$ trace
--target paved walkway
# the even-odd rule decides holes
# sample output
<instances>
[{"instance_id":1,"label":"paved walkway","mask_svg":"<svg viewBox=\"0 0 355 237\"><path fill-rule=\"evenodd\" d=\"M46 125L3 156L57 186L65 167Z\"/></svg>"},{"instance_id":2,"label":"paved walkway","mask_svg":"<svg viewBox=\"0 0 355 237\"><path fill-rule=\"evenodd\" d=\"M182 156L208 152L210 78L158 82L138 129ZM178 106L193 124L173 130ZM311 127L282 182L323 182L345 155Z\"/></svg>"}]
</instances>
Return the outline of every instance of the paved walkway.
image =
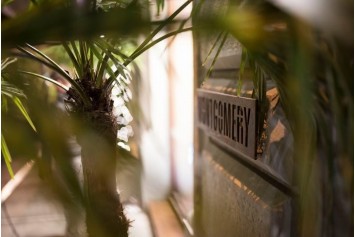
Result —
<instances>
[{"instance_id":1,"label":"paved walkway","mask_svg":"<svg viewBox=\"0 0 355 237\"><path fill-rule=\"evenodd\" d=\"M61 206L53 200L53 195L40 179L36 170L36 168L32 168L24 179L8 198L5 202L2 203L1 228L1 236L6 237L18 236L22 237L26 236L27 237L44 237L65 236L66 223Z\"/></svg>"},{"instance_id":2,"label":"paved walkway","mask_svg":"<svg viewBox=\"0 0 355 237\"><path fill-rule=\"evenodd\" d=\"M55 201L53 194L39 177L35 165L23 180L6 200L6 201L2 203L1 228L1 237L54 237L65 236L66 222L61 204ZM130 237L152 237L152 233L149 220L146 214L136 205L127 205L125 209L127 214L128 218L134 220L130 229ZM2 170L2 189L6 178L6 170Z\"/></svg>"}]
</instances>

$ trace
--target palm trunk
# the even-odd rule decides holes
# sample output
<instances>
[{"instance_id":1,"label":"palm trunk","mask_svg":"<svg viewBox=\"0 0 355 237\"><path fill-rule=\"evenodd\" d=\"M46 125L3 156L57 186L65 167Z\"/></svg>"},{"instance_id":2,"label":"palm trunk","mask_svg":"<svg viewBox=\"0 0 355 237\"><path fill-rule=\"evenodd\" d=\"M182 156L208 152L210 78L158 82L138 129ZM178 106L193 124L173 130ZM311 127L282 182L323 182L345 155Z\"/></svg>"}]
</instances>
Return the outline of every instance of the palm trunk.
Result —
<instances>
[{"instance_id":1,"label":"palm trunk","mask_svg":"<svg viewBox=\"0 0 355 237\"><path fill-rule=\"evenodd\" d=\"M128 232L129 222L123 212L123 209L117 189L116 184L116 136L113 123L102 126L103 121L97 118L90 121L93 129L81 133L78 139L82 148L81 152L81 156L83 168L84 180L84 189L87 200L86 205L86 220L88 237L128 237Z\"/></svg>"}]
</instances>

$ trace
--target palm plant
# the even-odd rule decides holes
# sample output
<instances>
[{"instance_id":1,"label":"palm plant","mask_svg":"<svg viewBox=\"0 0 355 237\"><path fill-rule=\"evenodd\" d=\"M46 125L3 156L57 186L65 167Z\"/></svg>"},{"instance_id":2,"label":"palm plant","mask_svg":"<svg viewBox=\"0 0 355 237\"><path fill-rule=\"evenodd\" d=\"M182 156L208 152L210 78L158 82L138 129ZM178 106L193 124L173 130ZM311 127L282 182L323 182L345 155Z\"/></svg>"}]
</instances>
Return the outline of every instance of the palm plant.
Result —
<instances>
[{"instance_id":1,"label":"palm plant","mask_svg":"<svg viewBox=\"0 0 355 237\"><path fill-rule=\"evenodd\" d=\"M127 67L138 56L162 40L193 28L185 27L186 21L182 21L178 29L154 40L154 36L174 20L177 14L193 0L189 0L163 22L154 22L156 26L135 51L128 56L122 53L112 39L138 32L146 32L151 24L143 18L135 1L131 4L115 1L116 8L97 7L101 1L89 1L81 7L74 2L64 4L60 1L48 2L23 14L19 17L2 22L3 44L6 48L17 47L16 55L32 59L56 71L71 84L69 88L48 77L27 70L20 73L49 81L66 90L68 95L67 109L80 125L76 131L77 138L82 147L83 168L85 175L85 187L88 231L91 236L110 236L114 235L127 236L128 221L124 216L116 189L114 169L115 165L115 149L117 141L116 131L126 125L127 118L116 119L114 105L121 104L115 96L129 97L128 85L130 78ZM282 105L292 125L292 129L295 139L295 184L300 190L296 205L302 226L296 231L298 235L314 236L308 205L313 202L310 183L316 157L323 159L322 155L326 149L326 165L322 169L324 193L330 193L335 197L328 202L333 207L337 192L342 192L351 197L353 178L353 138L352 129L347 129L353 122L352 59L353 55L348 51L354 47L343 43L342 38L327 34L319 28L297 18L268 2L260 1L244 1L242 6L238 8L232 7L228 13L218 17L196 16L194 23L200 29L222 31L221 36L222 42L213 61L217 58L227 34L233 35L245 47L243 59L254 73L254 91L253 96L259 100L262 115L258 121L258 136L261 136L267 104L265 96L265 74L276 83ZM24 43L41 44L48 42L62 44L73 64L75 71L72 76L41 51L28 44L24 47ZM204 1L198 1L193 10L196 14ZM343 186L335 184L339 177ZM105 39L100 39L99 35L105 35ZM335 218L328 213L328 219ZM159 6L165 1L158 0ZM38 30L43 28L51 31Z\"/></svg>"},{"instance_id":2,"label":"palm plant","mask_svg":"<svg viewBox=\"0 0 355 237\"><path fill-rule=\"evenodd\" d=\"M114 114L113 109L117 99L113 100L111 93L113 88L122 88L120 96L127 99L129 92L127 85L130 79L127 71L112 53L99 47L103 45L82 41L77 43L63 44L75 67L75 74L73 78L59 66L40 51L29 45L29 49L38 54L35 58L40 60L45 64L47 63L70 82L72 87L68 88L52 80L41 75L30 72L22 71L23 73L48 80L56 84L66 90L69 97L66 103L69 112L80 124L75 131L78 141L81 146L81 157L83 166L84 180L84 194L86 198L85 208L86 207L87 230L90 236L127 236L129 223L124 214L122 205L117 192L116 181L116 150L117 138L116 131L126 123L124 122L117 123L117 116L123 114ZM110 66L109 59L118 68L115 75ZM28 56L32 54L26 49L20 48L18 49ZM110 73L107 79L105 73ZM94 62L94 55L97 57ZM127 115L121 118L124 119Z\"/></svg>"},{"instance_id":3,"label":"palm plant","mask_svg":"<svg viewBox=\"0 0 355 237\"><path fill-rule=\"evenodd\" d=\"M120 40L112 40L118 35L140 29L146 29L147 23L142 21L135 3L127 4L118 2L90 1L79 7L74 3L65 5L60 2L50 3L45 2L34 10L28 12L17 18L5 21L3 31L6 46L10 48L15 46L16 50L11 52L16 56L30 59L43 65L56 72L69 83L69 87L49 77L30 70L21 70L17 71L27 78L33 77L50 82L66 91L67 97L65 103L67 110L76 123L75 134L81 147L81 155L84 177L84 190L87 232L91 236L128 236L129 221L125 216L116 185L116 150L119 139L126 143L130 130L128 124L132 118L125 105L131 97L131 93L128 87L131 79L130 73L127 67L135 58L160 41L183 31L191 30L191 28L183 28L183 23L179 29L154 40L151 40L182 11L182 10L193 1L189 0L166 20L159 23L156 27L130 56L125 55L119 48L127 37L118 37ZM71 60L74 69L72 75L41 51L27 42L36 43L36 44L49 42L61 45ZM39 16L47 15L49 10L51 14L47 16L54 21L55 33L41 34L35 34L27 30L46 24L38 20ZM70 26L80 25L81 32L76 35L72 32L68 33L59 29L63 23L55 24L63 13L68 15ZM96 20L97 30L93 31L80 23L78 19L82 20L86 23ZM120 25L119 21L125 22L131 16L135 24L130 24L131 29L127 30L125 25ZM14 26L18 26L23 19L28 19L28 27L14 30ZM114 20L115 23L109 24L104 20ZM159 1L158 7L162 6L163 2ZM112 14L121 13L117 17ZM118 26L115 30L111 29Z\"/></svg>"},{"instance_id":4,"label":"palm plant","mask_svg":"<svg viewBox=\"0 0 355 237\"><path fill-rule=\"evenodd\" d=\"M82 159L84 176L85 204L87 216L87 230L90 236L108 236L112 235L127 236L129 223L125 216L116 188L116 162L117 130L129 122L126 117L130 115L114 114L113 110L118 100L123 98L127 100L130 92L126 85L130 82L130 76L126 68L109 52L100 49L98 44L81 41L76 44L72 42L68 44L63 43L63 46L71 57L75 66L75 74L73 78L61 67L41 51L27 44L28 48L18 47L19 53L15 54L20 57L28 57L45 65L57 72L70 82L72 87L70 88L53 79L34 72L20 70L19 72L28 76L32 76L51 82L67 92L69 98L66 102L66 106L69 112L80 124L75 131L78 141L82 148ZM118 69L115 76L111 68L113 61ZM114 87L117 92L113 101L111 92ZM119 124L117 121L118 115L122 116ZM94 62L94 53L96 57Z\"/></svg>"}]
</instances>

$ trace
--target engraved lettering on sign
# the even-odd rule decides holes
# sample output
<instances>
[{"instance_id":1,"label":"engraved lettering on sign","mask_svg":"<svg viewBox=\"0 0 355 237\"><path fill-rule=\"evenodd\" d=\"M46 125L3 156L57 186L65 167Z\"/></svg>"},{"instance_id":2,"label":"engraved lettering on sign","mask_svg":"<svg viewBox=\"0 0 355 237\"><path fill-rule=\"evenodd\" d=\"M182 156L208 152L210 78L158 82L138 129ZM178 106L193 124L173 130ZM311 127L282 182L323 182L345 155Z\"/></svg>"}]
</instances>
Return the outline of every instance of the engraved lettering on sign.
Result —
<instances>
[{"instance_id":1,"label":"engraved lettering on sign","mask_svg":"<svg viewBox=\"0 0 355 237\"><path fill-rule=\"evenodd\" d=\"M217 93L199 89L198 92L198 118L199 126L207 131L214 137L230 146L233 149L249 156L255 158L255 109L256 103L255 99L245 98Z\"/></svg>"}]
</instances>

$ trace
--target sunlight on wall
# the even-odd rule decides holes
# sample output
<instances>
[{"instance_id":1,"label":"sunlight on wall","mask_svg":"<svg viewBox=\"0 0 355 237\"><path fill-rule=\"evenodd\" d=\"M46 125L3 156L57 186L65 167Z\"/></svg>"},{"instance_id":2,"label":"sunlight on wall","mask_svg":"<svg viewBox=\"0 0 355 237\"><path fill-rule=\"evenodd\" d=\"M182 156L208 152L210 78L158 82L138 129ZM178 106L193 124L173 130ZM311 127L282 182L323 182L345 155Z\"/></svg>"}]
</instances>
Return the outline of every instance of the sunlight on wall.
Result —
<instances>
[{"instance_id":1,"label":"sunlight on wall","mask_svg":"<svg viewBox=\"0 0 355 237\"><path fill-rule=\"evenodd\" d=\"M143 205L146 206L150 201L167 199L173 190L178 196L184 209L189 211L192 210L193 196L193 59L192 36L191 32L187 32L159 43L147 52L147 63L143 78L145 85L142 89L140 96L141 106L150 122L150 127L146 128L141 131L141 139L140 152L143 160L142 193ZM178 1L171 1L158 18L167 13L174 10L181 5Z\"/></svg>"},{"instance_id":2,"label":"sunlight on wall","mask_svg":"<svg viewBox=\"0 0 355 237\"><path fill-rule=\"evenodd\" d=\"M187 198L192 199L193 181L193 85L192 36L190 32L179 35L180 36L176 37L169 50L170 60L170 74L169 72L171 91L171 100L170 104L171 108L171 134L172 142L173 180L176 190L181 194Z\"/></svg>"},{"instance_id":3,"label":"sunlight on wall","mask_svg":"<svg viewBox=\"0 0 355 237\"><path fill-rule=\"evenodd\" d=\"M165 199L170 189L170 162L169 155L170 151L169 138L168 95L168 80L165 65L167 60L164 54L164 50L166 46L166 42L162 42L151 49L147 52L147 71L143 78L146 82L144 89L146 95L141 100L141 106L145 111L151 126L141 132L141 141L140 148L143 164L142 187L142 197L143 205L147 205L151 201Z\"/></svg>"},{"instance_id":4,"label":"sunlight on wall","mask_svg":"<svg viewBox=\"0 0 355 237\"><path fill-rule=\"evenodd\" d=\"M193 87L194 83L193 74L193 41L191 32L186 32L175 37L169 48L169 70L170 92L170 124L171 132L170 136L171 141L172 183L172 193L181 214L182 221L184 222L187 229L192 220L193 210L193 123ZM176 0L169 2L169 10L170 14L176 10L185 1ZM187 18L191 10L191 4L180 15L181 19ZM191 24L189 22L183 27L187 27Z\"/></svg>"}]
</instances>

